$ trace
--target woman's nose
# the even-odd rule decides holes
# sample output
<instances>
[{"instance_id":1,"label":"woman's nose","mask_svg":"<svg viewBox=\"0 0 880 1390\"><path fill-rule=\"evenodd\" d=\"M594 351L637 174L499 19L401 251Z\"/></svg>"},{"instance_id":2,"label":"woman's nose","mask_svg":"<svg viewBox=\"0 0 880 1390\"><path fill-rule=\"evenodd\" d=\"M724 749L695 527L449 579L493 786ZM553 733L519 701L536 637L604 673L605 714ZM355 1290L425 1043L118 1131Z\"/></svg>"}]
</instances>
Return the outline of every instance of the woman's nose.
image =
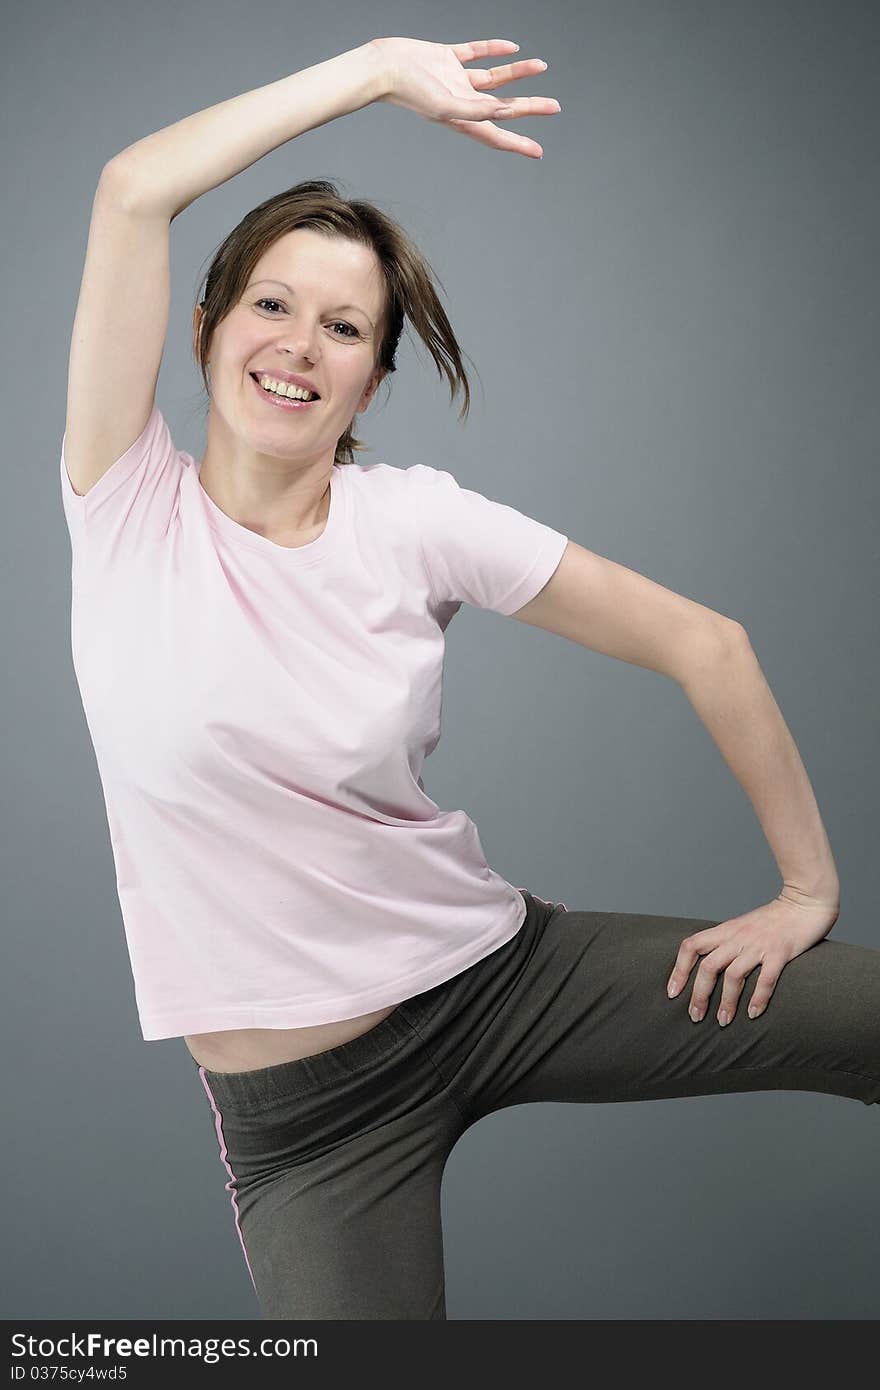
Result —
<instances>
[{"instance_id":1,"label":"woman's nose","mask_svg":"<svg viewBox=\"0 0 880 1390\"><path fill-rule=\"evenodd\" d=\"M301 355L309 357L310 361L315 361L318 354L317 343L317 326L310 328L305 324L289 325L281 337L280 344L285 350L293 356Z\"/></svg>"}]
</instances>

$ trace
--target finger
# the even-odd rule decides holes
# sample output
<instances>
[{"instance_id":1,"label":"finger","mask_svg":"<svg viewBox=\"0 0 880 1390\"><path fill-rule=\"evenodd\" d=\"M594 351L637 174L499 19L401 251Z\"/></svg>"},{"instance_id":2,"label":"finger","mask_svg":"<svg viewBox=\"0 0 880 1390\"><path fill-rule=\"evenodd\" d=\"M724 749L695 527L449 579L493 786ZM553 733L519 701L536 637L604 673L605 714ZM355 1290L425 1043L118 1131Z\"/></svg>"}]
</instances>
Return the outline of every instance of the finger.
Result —
<instances>
[{"instance_id":1,"label":"finger","mask_svg":"<svg viewBox=\"0 0 880 1390\"><path fill-rule=\"evenodd\" d=\"M684 985L696 960L701 956L716 948L718 944L718 926L706 929L684 939L680 945L667 986L667 992L670 998L675 997Z\"/></svg>"},{"instance_id":2,"label":"finger","mask_svg":"<svg viewBox=\"0 0 880 1390\"><path fill-rule=\"evenodd\" d=\"M543 158L543 149L541 145L527 137L515 135L500 128L488 120L477 121L453 119L443 122L461 133L492 147L538 159Z\"/></svg>"},{"instance_id":3,"label":"finger","mask_svg":"<svg viewBox=\"0 0 880 1390\"><path fill-rule=\"evenodd\" d=\"M556 99L544 97L534 96L528 97L510 98L502 103L493 113L496 118L511 119L527 116L547 115L556 114L562 110L560 104Z\"/></svg>"},{"instance_id":4,"label":"finger","mask_svg":"<svg viewBox=\"0 0 880 1390\"><path fill-rule=\"evenodd\" d=\"M497 56L519 50L519 45L512 41L500 39L490 39L458 44L447 45L453 53L462 63L479 58Z\"/></svg>"},{"instance_id":5,"label":"finger","mask_svg":"<svg viewBox=\"0 0 880 1390\"><path fill-rule=\"evenodd\" d=\"M720 1026L725 1026L733 1019L740 1000L746 977L758 962L746 964L741 954L724 972L722 994L716 1017Z\"/></svg>"},{"instance_id":6,"label":"finger","mask_svg":"<svg viewBox=\"0 0 880 1390\"><path fill-rule=\"evenodd\" d=\"M532 77L546 70L548 65L544 60L534 58L532 59L520 60L514 63L485 69L467 69L467 75L476 90L490 90L506 83L528 77Z\"/></svg>"},{"instance_id":7,"label":"finger","mask_svg":"<svg viewBox=\"0 0 880 1390\"><path fill-rule=\"evenodd\" d=\"M784 967L784 962L769 961L765 959L748 1007L748 1018L755 1018L764 1012L775 988Z\"/></svg>"},{"instance_id":8,"label":"finger","mask_svg":"<svg viewBox=\"0 0 880 1390\"><path fill-rule=\"evenodd\" d=\"M694 1022L700 1021L706 1013L709 998L714 990L719 974L729 966L738 956L740 949L727 943L720 946L706 956L698 969L693 988L689 1013Z\"/></svg>"},{"instance_id":9,"label":"finger","mask_svg":"<svg viewBox=\"0 0 880 1390\"><path fill-rule=\"evenodd\" d=\"M559 102L554 98L534 97L510 98L503 102L489 96L483 99L475 95L472 101L465 97L457 97L448 105L458 113L455 117L447 116L439 118L448 122L455 120L482 122L489 120L509 119L532 115L536 116L557 114L561 109ZM472 109L473 115L465 114Z\"/></svg>"}]
</instances>

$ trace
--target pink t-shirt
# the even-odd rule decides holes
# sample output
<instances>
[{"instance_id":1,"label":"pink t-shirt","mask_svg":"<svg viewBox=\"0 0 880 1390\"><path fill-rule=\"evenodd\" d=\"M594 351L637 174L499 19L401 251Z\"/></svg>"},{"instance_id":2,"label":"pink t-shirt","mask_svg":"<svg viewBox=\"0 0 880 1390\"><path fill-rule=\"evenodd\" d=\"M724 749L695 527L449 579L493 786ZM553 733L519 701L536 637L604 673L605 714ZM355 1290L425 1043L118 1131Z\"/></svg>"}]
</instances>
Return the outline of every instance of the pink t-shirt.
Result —
<instances>
[{"instance_id":1,"label":"pink t-shirt","mask_svg":"<svg viewBox=\"0 0 880 1390\"><path fill-rule=\"evenodd\" d=\"M421 767L439 740L445 629L463 602L510 615L538 593L558 566L568 539L562 533L460 485L450 473L418 463L403 470L383 463L333 465L329 516L322 535L300 548L282 547L226 516L202 489L193 457L177 448L156 405L142 434L82 498L73 491L61 453L61 490L72 550L71 653L103 790L140 1025L145 1041L225 1029L298 1027L340 1020L391 1005L443 982L492 952L517 933L526 913L522 894L487 865L475 823L461 810L441 811L423 789Z\"/></svg>"}]
</instances>

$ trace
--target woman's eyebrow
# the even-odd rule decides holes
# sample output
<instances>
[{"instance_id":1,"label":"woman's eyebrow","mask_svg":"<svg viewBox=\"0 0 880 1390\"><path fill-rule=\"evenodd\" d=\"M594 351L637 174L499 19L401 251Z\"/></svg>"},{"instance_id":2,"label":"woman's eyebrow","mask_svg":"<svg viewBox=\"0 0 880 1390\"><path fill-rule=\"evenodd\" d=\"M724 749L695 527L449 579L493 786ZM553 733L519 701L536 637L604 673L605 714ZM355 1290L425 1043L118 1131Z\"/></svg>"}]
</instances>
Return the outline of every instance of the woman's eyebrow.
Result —
<instances>
[{"instance_id":1,"label":"woman's eyebrow","mask_svg":"<svg viewBox=\"0 0 880 1390\"><path fill-rule=\"evenodd\" d=\"M290 294L296 293L288 283L277 279L269 278L251 282L249 288L254 285L263 283L276 284L283 286ZM372 327L375 327L372 320L363 308L354 304L341 304L334 307L334 311L346 309L353 309L363 314Z\"/></svg>"}]
</instances>

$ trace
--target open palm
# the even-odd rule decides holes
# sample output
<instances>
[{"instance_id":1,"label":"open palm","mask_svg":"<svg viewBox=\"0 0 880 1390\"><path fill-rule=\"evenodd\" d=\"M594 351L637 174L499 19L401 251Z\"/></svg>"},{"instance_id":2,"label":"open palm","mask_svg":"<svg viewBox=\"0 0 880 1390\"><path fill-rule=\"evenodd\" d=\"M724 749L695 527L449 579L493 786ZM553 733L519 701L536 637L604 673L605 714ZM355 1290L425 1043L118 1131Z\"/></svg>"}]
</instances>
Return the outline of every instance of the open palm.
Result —
<instances>
[{"instance_id":1,"label":"open palm","mask_svg":"<svg viewBox=\"0 0 880 1390\"><path fill-rule=\"evenodd\" d=\"M483 69L465 69L463 63L479 58L507 55L519 48L513 41L492 39L449 45L403 37L376 38L370 42L380 55L386 77L385 90L379 99L408 109L429 120L446 125L488 145L539 159L544 153L539 143L494 125L492 118L556 114L561 108L555 99L536 96L498 99L488 94L494 89L515 80L536 75L548 66L537 57Z\"/></svg>"}]
</instances>

